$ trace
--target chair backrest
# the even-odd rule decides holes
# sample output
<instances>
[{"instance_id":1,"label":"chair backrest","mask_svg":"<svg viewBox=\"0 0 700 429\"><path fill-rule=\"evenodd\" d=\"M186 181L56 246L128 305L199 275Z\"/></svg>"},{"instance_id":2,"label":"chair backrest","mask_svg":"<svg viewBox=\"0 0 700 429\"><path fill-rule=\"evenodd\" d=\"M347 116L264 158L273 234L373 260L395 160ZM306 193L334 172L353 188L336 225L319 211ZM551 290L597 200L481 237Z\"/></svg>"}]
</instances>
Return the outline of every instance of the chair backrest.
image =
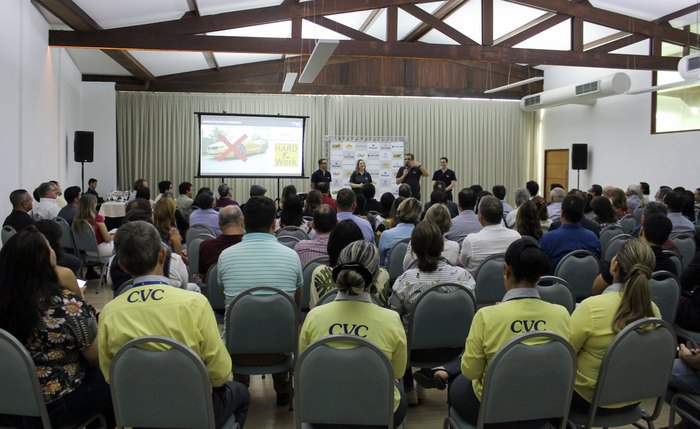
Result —
<instances>
[{"instance_id":1,"label":"chair backrest","mask_svg":"<svg viewBox=\"0 0 700 429\"><path fill-rule=\"evenodd\" d=\"M310 239L309 235L307 234L305 230L297 226L285 226L281 228L277 231L276 236L279 242L281 237L294 237L298 239L297 241L306 240Z\"/></svg>"},{"instance_id":2,"label":"chair backrest","mask_svg":"<svg viewBox=\"0 0 700 429\"><path fill-rule=\"evenodd\" d=\"M309 262L302 270L303 283L301 295L300 307L302 311L308 311L310 306L310 299L311 295L310 290L313 274L314 270L319 266L324 264L314 261Z\"/></svg>"},{"instance_id":3,"label":"chair backrest","mask_svg":"<svg viewBox=\"0 0 700 429\"><path fill-rule=\"evenodd\" d=\"M675 266L677 276L680 277L682 273L683 269L683 266L681 262L681 259L678 254L670 250L663 250L663 253L669 257Z\"/></svg>"},{"instance_id":4,"label":"chair backrest","mask_svg":"<svg viewBox=\"0 0 700 429\"><path fill-rule=\"evenodd\" d=\"M671 239L676 244L680 251L681 261L682 267L684 271L693 259L695 255L696 251L695 240L693 236L682 235Z\"/></svg>"},{"instance_id":5,"label":"chair backrest","mask_svg":"<svg viewBox=\"0 0 700 429\"><path fill-rule=\"evenodd\" d=\"M76 247L80 253L80 257L86 260L95 260L99 259L97 255L99 255L95 232L92 226L85 221L79 221L77 228L77 232L73 232L73 236L75 241ZM88 255L87 252L93 253L94 255Z\"/></svg>"},{"instance_id":6,"label":"chair backrest","mask_svg":"<svg viewBox=\"0 0 700 429\"><path fill-rule=\"evenodd\" d=\"M676 316L681 290L678 278L670 272L666 271L657 271L652 274L649 284L652 294L653 300L656 304L661 314L661 318L672 325Z\"/></svg>"},{"instance_id":7,"label":"chair backrest","mask_svg":"<svg viewBox=\"0 0 700 429\"><path fill-rule=\"evenodd\" d=\"M0 380L0 414L40 417L44 428L52 428L49 419L41 389L36 373L35 365L27 349L13 336L7 331L0 329Z\"/></svg>"},{"instance_id":8,"label":"chair backrest","mask_svg":"<svg viewBox=\"0 0 700 429\"><path fill-rule=\"evenodd\" d=\"M653 413L658 416L660 398L665 395L676 353L676 337L670 324L658 318L643 318L628 325L616 335L607 350L601 364L589 413L587 427L592 427L597 407L613 404L638 401L650 398L657 398L657 410Z\"/></svg>"},{"instance_id":9,"label":"chair backrest","mask_svg":"<svg viewBox=\"0 0 700 429\"><path fill-rule=\"evenodd\" d=\"M327 291L324 295L320 297L316 305L317 306L323 305L328 303L334 301L337 295L338 291L335 287L332 289ZM370 294L371 302L381 307L382 303L379 300L374 294Z\"/></svg>"},{"instance_id":10,"label":"chair backrest","mask_svg":"<svg viewBox=\"0 0 700 429\"><path fill-rule=\"evenodd\" d=\"M188 247L192 239L199 237L205 240L209 238L216 238L216 234L210 226L203 224L191 224L186 233L186 242Z\"/></svg>"},{"instance_id":11,"label":"chair backrest","mask_svg":"<svg viewBox=\"0 0 700 429\"><path fill-rule=\"evenodd\" d=\"M225 322L225 343L230 354L243 354L272 353L289 354L296 353L299 315L297 307L293 299L285 292L277 288L266 286L259 286L247 289L236 296L229 304L226 309Z\"/></svg>"},{"instance_id":12,"label":"chair backrest","mask_svg":"<svg viewBox=\"0 0 700 429\"><path fill-rule=\"evenodd\" d=\"M223 288L218 281L218 273L217 264L213 264L207 271L206 277L207 295L210 304L213 310L218 311L225 310L226 307L225 302L225 297L223 292Z\"/></svg>"},{"instance_id":13,"label":"chair backrest","mask_svg":"<svg viewBox=\"0 0 700 429\"><path fill-rule=\"evenodd\" d=\"M297 428L301 428L303 423L309 423L339 425L372 425L393 428L394 390L394 375L390 362L384 353L368 340L356 336L332 335L311 344L302 354L297 362L294 378L295 393L294 402ZM332 345L339 345L344 348L337 348Z\"/></svg>"},{"instance_id":14,"label":"chair backrest","mask_svg":"<svg viewBox=\"0 0 700 429\"><path fill-rule=\"evenodd\" d=\"M518 336L510 340L493 356L486 370L477 427L482 428L484 424L556 418L562 418L562 428L566 425L576 372L576 354L567 340L552 332L538 331Z\"/></svg>"},{"instance_id":15,"label":"chair backrest","mask_svg":"<svg viewBox=\"0 0 700 429\"><path fill-rule=\"evenodd\" d=\"M631 234L634 229L635 228L637 223L635 219L632 215L628 215L624 217L619 221L621 228L625 234Z\"/></svg>"},{"instance_id":16,"label":"chair backrest","mask_svg":"<svg viewBox=\"0 0 700 429\"><path fill-rule=\"evenodd\" d=\"M285 246L293 249L297 243L301 241L301 239L300 238L293 235L279 235L281 236L277 236L277 241Z\"/></svg>"},{"instance_id":17,"label":"chair backrest","mask_svg":"<svg viewBox=\"0 0 700 429\"><path fill-rule=\"evenodd\" d=\"M575 310L576 301L574 292L569 284L563 279L553 276L543 276L537 286L537 289L541 299L547 302L560 305L567 309L570 314Z\"/></svg>"},{"instance_id":18,"label":"chair backrest","mask_svg":"<svg viewBox=\"0 0 700 429\"><path fill-rule=\"evenodd\" d=\"M603 228L600 233L599 238L599 242L600 240L602 254L604 254L607 247L608 243L613 237L624 233L623 229L619 226L614 225L610 225L610 226Z\"/></svg>"},{"instance_id":19,"label":"chair backrest","mask_svg":"<svg viewBox=\"0 0 700 429\"><path fill-rule=\"evenodd\" d=\"M457 284L445 283L436 285L426 290L414 301L409 314L409 324L407 332L408 350L427 350L444 348L449 349L463 349L476 309L476 300L472 292ZM453 291L445 292L444 287L456 287Z\"/></svg>"},{"instance_id":20,"label":"chair backrest","mask_svg":"<svg viewBox=\"0 0 700 429\"><path fill-rule=\"evenodd\" d=\"M60 240L60 246L67 251L75 256L79 256L79 251L77 248L73 233L71 227L66 220L60 217L57 217L53 219L59 225L62 234Z\"/></svg>"},{"instance_id":21,"label":"chair backrest","mask_svg":"<svg viewBox=\"0 0 700 429\"><path fill-rule=\"evenodd\" d=\"M187 251L189 272L193 275L199 273L199 253L200 245L204 240L200 235L192 240L187 246Z\"/></svg>"},{"instance_id":22,"label":"chair backrest","mask_svg":"<svg viewBox=\"0 0 700 429\"><path fill-rule=\"evenodd\" d=\"M215 428L215 423L211 395L212 388L207 370L200 357L185 345L170 338L154 336L148 336L131 340L124 345L115 356L110 366L110 387L116 420L118 427L126 427Z\"/></svg>"},{"instance_id":23,"label":"chair backrest","mask_svg":"<svg viewBox=\"0 0 700 429\"><path fill-rule=\"evenodd\" d=\"M11 237L16 233L15 229L11 226L10 225L6 225L2 227L1 238L2 244L5 244L9 239Z\"/></svg>"},{"instance_id":24,"label":"chair backrest","mask_svg":"<svg viewBox=\"0 0 700 429\"><path fill-rule=\"evenodd\" d=\"M632 238L632 236L628 234L620 234L611 238L608 242L607 246L603 255L603 259L608 262L611 262L614 257L625 242Z\"/></svg>"},{"instance_id":25,"label":"chair backrest","mask_svg":"<svg viewBox=\"0 0 700 429\"><path fill-rule=\"evenodd\" d=\"M388 253L387 260L387 270L389 273L390 281L390 285L393 285L396 279L403 274L403 260L405 256L410 239L404 239L394 244Z\"/></svg>"},{"instance_id":26,"label":"chair backrest","mask_svg":"<svg viewBox=\"0 0 700 429\"><path fill-rule=\"evenodd\" d=\"M475 289L476 305L492 304L501 301L505 293L505 288L503 276L504 272L504 266L503 255L493 255L485 260L480 266L477 271L475 277L476 284Z\"/></svg>"},{"instance_id":27,"label":"chair backrest","mask_svg":"<svg viewBox=\"0 0 700 429\"><path fill-rule=\"evenodd\" d=\"M600 265L598 257L592 252L585 250L576 250L565 255L559 262L555 270L555 276L563 279L572 286L577 301L587 298L592 294L592 285L600 270Z\"/></svg>"}]
</instances>

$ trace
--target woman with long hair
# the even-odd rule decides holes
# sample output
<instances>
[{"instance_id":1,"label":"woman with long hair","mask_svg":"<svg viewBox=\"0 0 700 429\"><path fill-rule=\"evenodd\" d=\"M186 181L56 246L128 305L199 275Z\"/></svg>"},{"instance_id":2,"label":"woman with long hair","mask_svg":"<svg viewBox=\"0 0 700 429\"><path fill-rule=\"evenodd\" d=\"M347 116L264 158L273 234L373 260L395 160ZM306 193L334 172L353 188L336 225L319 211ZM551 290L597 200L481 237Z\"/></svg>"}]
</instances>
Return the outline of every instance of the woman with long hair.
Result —
<instances>
[{"instance_id":1,"label":"woman with long hair","mask_svg":"<svg viewBox=\"0 0 700 429\"><path fill-rule=\"evenodd\" d=\"M113 235L109 233L105 224L105 217L96 211L97 200L96 197L90 194L83 194L79 200L78 207L72 225L73 232L77 233L79 226L82 222L86 222L90 225L94 232L97 244L99 257L107 257L112 255L113 251Z\"/></svg>"},{"instance_id":2,"label":"woman with long hair","mask_svg":"<svg viewBox=\"0 0 700 429\"><path fill-rule=\"evenodd\" d=\"M153 224L159 232L162 241L170 247L171 251L181 256L186 260L183 255L182 246L182 238L177 227L176 216L176 204L174 199L169 196L163 196L155 205L153 211Z\"/></svg>"},{"instance_id":3,"label":"woman with long hair","mask_svg":"<svg viewBox=\"0 0 700 429\"><path fill-rule=\"evenodd\" d=\"M110 392L98 365L97 324L95 311L80 295L60 286L60 279L55 268L55 256L46 239L35 227L31 226L18 232L6 242L0 251L0 327L14 336L26 347L32 357L52 425L58 427L76 424L96 413L103 413L113 428L114 422ZM42 427L38 418L0 416L0 425L8 424L18 427Z\"/></svg>"},{"instance_id":4,"label":"woman with long hair","mask_svg":"<svg viewBox=\"0 0 700 429\"><path fill-rule=\"evenodd\" d=\"M515 229L522 236L529 236L539 241L543 234L540 218L540 211L535 203L528 200L521 204L517 211Z\"/></svg>"},{"instance_id":5,"label":"woman with long hair","mask_svg":"<svg viewBox=\"0 0 700 429\"><path fill-rule=\"evenodd\" d=\"M601 363L609 344L624 327L639 319L647 317L659 317L659 310L653 302L649 283L655 264L655 257L653 251L649 245L637 239L626 241L610 263L610 269L614 282L604 290L603 294L587 298L578 305L571 317L571 336L570 341L577 354L577 372L571 408L576 412L587 413L592 400ZM622 403L599 407L597 413L602 416L612 408L614 413L627 408L633 408L638 404Z\"/></svg>"},{"instance_id":6,"label":"woman with long hair","mask_svg":"<svg viewBox=\"0 0 700 429\"><path fill-rule=\"evenodd\" d=\"M619 223L613 205L609 199L601 196L599 197L594 197L591 201L591 207L595 215L594 221L600 225L601 229L610 226L619 226Z\"/></svg>"},{"instance_id":7,"label":"woman with long hair","mask_svg":"<svg viewBox=\"0 0 700 429\"><path fill-rule=\"evenodd\" d=\"M372 178L370 173L366 169L366 164L363 159L359 159L356 163L356 167L351 176L349 182L350 186L356 194L362 194L362 189L363 185L368 183L372 183Z\"/></svg>"},{"instance_id":8,"label":"woman with long hair","mask_svg":"<svg viewBox=\"0 0 700 429\"><path fill-rule=\"evenodd\" d=\"M304 204L303 216L307 216L312 217L315 210L323 204L321 191L314 189L309 191L307 195Z\"/></svg>"},{"instance_id":9,"label":"woman with long hair","mask_svg":"<svg viewBox=\"0 0 700 429\"><path fill-rule=\"evenodd\" d=\"M385 267L388 263L387 257L390 250L396 243L404 239L409 238L414 227L419 222L422 210L421 204L417 199L410 197L401 202L397 209L397 215L398 224L392 228L383 232L379 242L380 264Z\"/></svg>"},{"instance_id":10,"label":"woman with long hair","mask_svg":"<svg viewBox=\"0 0 700 429\"><path fill-rule=\"evenodd\" d=\"M458 265L459 259L460 246L458 242L449 240L444 238L444 234L448 232L452 225L451 216L449 210L445 204L437 204L431 206L425 214L424 221L430 221L437 225L443 238L443 250L441 251L440 258L445 260L448 264L454 266ZM413 240L408 244L403 262L403 267L404 271L414 267L418 256L413 251Z\"/></svg>"},{"instance_id":11,"label":"woman with long hair","mask_svg":"<svg viewBox=\"0 0 700 429\"><path fill-rule=\"evenodd\" d=\"M364 325L367 329L362 336L373 343L386 354L396 379L400 379L406 370L407 358L406 335L396 312L373 304L370 297L370 288L376 278L379 268L379 258L377 248L372 244L360 239L346 246L340 254L332 274L338 293L334 301L324 305L316 307L309 312L302 327L299 339L299 354L315 341L338 332L334 331L333 327L340 324ZM394 427L398 427L404 419L407 409L406 399L398 382L394 391Z\"/></svg>"}]
</instances>

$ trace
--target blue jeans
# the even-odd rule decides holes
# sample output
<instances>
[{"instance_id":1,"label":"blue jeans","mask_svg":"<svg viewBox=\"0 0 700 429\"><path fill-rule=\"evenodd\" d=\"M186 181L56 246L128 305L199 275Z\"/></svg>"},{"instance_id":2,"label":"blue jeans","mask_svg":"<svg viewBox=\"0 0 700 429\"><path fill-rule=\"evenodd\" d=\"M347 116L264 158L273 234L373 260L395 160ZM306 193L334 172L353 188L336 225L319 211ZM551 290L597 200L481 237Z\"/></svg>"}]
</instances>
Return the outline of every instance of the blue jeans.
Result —
<instances>
[{"instance_id":1,"label":"blue jeans","mask_svg":"<svg viewBox=\"0 0 700 429\"><path fill-rule=\"evenodd\" d=\"M675 393L684 393L700 395L700 372L687 365L679 359L675 359L668 388L665 398L666 402L670 403L672 398ZM684 401L680 401L679 406L693 415L696 419L700 419L700 412L691 408L686 406ZM690 428L696 428L696 426L687 420L683 420L685 427Z\"/></svg>"}]
</instances>

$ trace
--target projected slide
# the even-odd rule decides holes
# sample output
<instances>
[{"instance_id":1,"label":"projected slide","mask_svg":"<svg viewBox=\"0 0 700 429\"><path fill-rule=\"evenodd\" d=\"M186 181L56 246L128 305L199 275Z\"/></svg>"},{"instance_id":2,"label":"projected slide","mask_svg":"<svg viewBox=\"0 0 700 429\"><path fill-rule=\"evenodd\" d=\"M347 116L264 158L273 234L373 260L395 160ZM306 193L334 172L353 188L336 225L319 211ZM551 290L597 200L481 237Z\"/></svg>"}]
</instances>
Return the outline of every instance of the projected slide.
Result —
<instances>
[{"instance_id":1,"label":"projected slide","mask_svg":"<svg viewBox=\"0 0 700 429\"><path fill-rule=\"evenodd\" d=\"M199 177L303 177L304 129L305 118L284 116L253 116L229 114L216 114L198 113L200 129L200 148Z\"/></svg>"}]
</instances>

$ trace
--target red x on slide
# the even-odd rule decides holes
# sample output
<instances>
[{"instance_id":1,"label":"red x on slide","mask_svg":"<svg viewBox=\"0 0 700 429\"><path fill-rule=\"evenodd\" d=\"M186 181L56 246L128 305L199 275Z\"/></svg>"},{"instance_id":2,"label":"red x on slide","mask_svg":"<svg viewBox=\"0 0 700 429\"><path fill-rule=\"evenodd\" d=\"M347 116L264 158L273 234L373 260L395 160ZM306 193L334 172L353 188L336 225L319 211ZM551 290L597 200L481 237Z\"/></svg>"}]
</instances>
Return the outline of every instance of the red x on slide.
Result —
<instances>
[{"instance_id":1,"label":"red x on slide","mask_svg":"<svg viewBox=\"0 0 700 429\"><path fill-rule=\"evenodd\" d=\"M224 143L228 148L223 152L215 159L222 161L226 158L228 154L232 152L240 159L245 162L247 158L245 154L239 150L239 148L242 142L247 139L248 136L244 134L244 135L237 139L233 144L228 141L221 133L218 137L218 140Z\"/></svg>"}]
</instances>

